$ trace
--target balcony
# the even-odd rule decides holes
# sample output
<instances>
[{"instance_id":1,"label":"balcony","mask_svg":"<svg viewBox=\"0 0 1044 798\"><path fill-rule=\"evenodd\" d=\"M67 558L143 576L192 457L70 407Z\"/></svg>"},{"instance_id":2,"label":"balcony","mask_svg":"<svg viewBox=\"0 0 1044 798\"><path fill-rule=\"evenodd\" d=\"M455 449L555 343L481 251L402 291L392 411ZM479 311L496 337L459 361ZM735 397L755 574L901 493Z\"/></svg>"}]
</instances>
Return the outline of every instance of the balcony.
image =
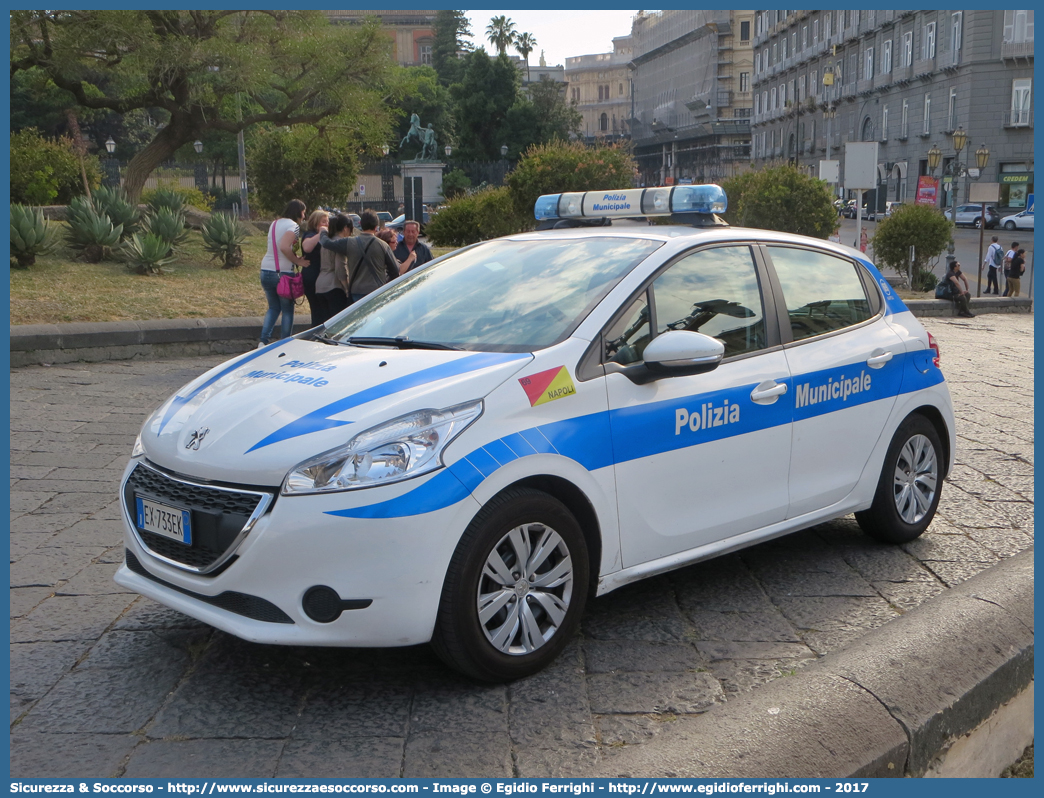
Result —
<instances>
[{"instance_id":1,"label":"balcony","mask_svg":"<svg viewBox=\"0 0 1044 798\"><path fill-rule=\"evenodd\" d=\"M1010 113L1005 127L1029 127L1032 120L1032 115L1029 109L1012 109Z\"/></svg>"},{"instance_id":2,"label":"balcony","mask_svg":"<svg viewBox=\"0 0 1044 798\"><path fill-rule=\"evenodd\" d=\"M1017 59L1022 58L1029 59L1033 59L1033 41L1027 41L1023 42L1002 42L1001 47L1001 59Z\"/></svg>"},{"instance_id":3,"label":"balcony","mask_svg":"<svg viewBox=\"0 0 1044 798\"><path fill-rule=\"evenodd\" d=\"M917 60L914 63L913 70L915 77L929 76L936 70L936 60L934 57L929 59Z\"/></svg>"},{"instance_id":4,"label":"balcony","mask_svg":"<svg viewBox=\"0 0 1044 798\"><path fill-rule=\"evenodd\" d=\"M873 89L878 90L890 86L892 82L892 73L880 73L873 78Z\"/></svg>"},{"instance_id":5,"label":"balcony","mask_svg":"<svg viewBox=\"0 0 1044 798\"><path fill-rule=\"evenodd\" d=\"M840 95L843 98L853 97L857 94L856 87L857 86L856 82L851 82L844 85L841 90Z\"/></svg>"}]
</instances>

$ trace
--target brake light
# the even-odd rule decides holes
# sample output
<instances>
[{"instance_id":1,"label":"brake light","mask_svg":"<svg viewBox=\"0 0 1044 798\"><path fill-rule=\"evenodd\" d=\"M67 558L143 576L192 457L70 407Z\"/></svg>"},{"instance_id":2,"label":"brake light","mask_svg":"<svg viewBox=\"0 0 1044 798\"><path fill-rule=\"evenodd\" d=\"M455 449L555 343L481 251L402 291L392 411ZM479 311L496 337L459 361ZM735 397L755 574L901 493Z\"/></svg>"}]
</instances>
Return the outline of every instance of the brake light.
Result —
<instances>
[{"instance_id":1,"label":"brake light","mask_svg":"<svg viewBox=\"0 0 1044 798\"><path fill-rule=\"evenodd\" d=\"M929 331L928 333L928 345L929 349L933 350L935 354L933 361L934 366L938 368L940 367L940 349L935 339Z\"/></svg>"}]
</instances>

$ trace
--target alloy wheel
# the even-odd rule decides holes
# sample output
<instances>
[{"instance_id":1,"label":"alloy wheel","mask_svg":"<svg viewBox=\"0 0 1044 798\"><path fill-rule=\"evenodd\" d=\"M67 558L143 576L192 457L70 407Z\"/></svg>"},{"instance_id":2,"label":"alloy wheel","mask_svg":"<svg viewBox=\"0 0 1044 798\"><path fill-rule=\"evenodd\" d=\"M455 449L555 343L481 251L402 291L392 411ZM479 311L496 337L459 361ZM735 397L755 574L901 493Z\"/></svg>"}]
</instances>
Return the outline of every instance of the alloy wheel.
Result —
<instances>
[{"instance_id":1,"label":"alloy wheel","mask_svg":"<svg viewBox=\"0 0 1044 798\"><path fill-rule=\"evenodd\" d=\"M939 468L934 445L923 435L918 434L911 437L902 447L894 470L893 485L894 495L897 511L904 522L912 525L921 521L932 506L938 484Z\"/></svg>"}]
</instances>

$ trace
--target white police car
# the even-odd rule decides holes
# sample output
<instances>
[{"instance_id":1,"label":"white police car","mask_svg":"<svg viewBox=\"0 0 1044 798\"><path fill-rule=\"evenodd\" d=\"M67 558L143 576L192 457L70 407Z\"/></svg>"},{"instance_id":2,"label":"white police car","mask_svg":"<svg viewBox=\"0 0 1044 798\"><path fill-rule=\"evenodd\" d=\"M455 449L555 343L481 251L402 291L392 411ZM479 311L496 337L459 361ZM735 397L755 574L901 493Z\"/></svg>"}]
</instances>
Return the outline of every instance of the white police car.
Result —
<instances>
[{"instance_id":1,"label":"white police car","mask_svg":"<svg viewBox=\"0 0 1044 798\"><path fill-rule=\"evenodd\" d=\"M905 542L924 532L935 512L955 447L953 414L935 343L864 256L854 249L789 234L727 227L712 213L725 208L725 194L715 185L541 196L535 212L545 230L493 240L456 251L387 285L322 328L241 356L197 378L164 403L145 423L122 482L127 552L117 582L244 639L268 643L337 646L400 646L430 641L447 663L479 679L502 680L533 673L553 659L577 629L587 596L853 512L867 533L883 541ZM671 213L691 226L607 226L602 219Z\"/></svg>"}]
</instances>

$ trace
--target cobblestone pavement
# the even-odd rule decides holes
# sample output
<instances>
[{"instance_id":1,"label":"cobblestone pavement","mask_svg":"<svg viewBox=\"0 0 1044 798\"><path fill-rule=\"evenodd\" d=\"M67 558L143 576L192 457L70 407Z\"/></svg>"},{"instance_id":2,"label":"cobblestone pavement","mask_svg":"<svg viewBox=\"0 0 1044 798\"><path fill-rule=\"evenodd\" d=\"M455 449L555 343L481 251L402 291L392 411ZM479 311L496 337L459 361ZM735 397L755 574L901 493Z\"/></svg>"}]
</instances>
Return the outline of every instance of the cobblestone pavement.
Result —
<instances>
[{"instance_id":1,"label":"cobblestone pavement","mask_svg":"<svg viewBox=\"0 0 1044 798\"><path fill-rule=\"evenodd\" d=\"M268 647L242 642L122 589L111 580L123 555L116 490L119 476L146 411L218 358L28 367L12 371L11 562L11 772L14 777L321 776L391 777L583 775L606 747L639 744L670 732L672 721L798 669L985 568L1033 545L1033 316L1007 313L968 320L930 318L926 324L939 341L959 420L957 465L944 491L937 519L924 537L900 548L874 544L848 518L635 585L590 602L579 637L549 670L507 686L476 686L445 670L426 646L386 650L344 650Z\"/></svg>"}]
</instances>

